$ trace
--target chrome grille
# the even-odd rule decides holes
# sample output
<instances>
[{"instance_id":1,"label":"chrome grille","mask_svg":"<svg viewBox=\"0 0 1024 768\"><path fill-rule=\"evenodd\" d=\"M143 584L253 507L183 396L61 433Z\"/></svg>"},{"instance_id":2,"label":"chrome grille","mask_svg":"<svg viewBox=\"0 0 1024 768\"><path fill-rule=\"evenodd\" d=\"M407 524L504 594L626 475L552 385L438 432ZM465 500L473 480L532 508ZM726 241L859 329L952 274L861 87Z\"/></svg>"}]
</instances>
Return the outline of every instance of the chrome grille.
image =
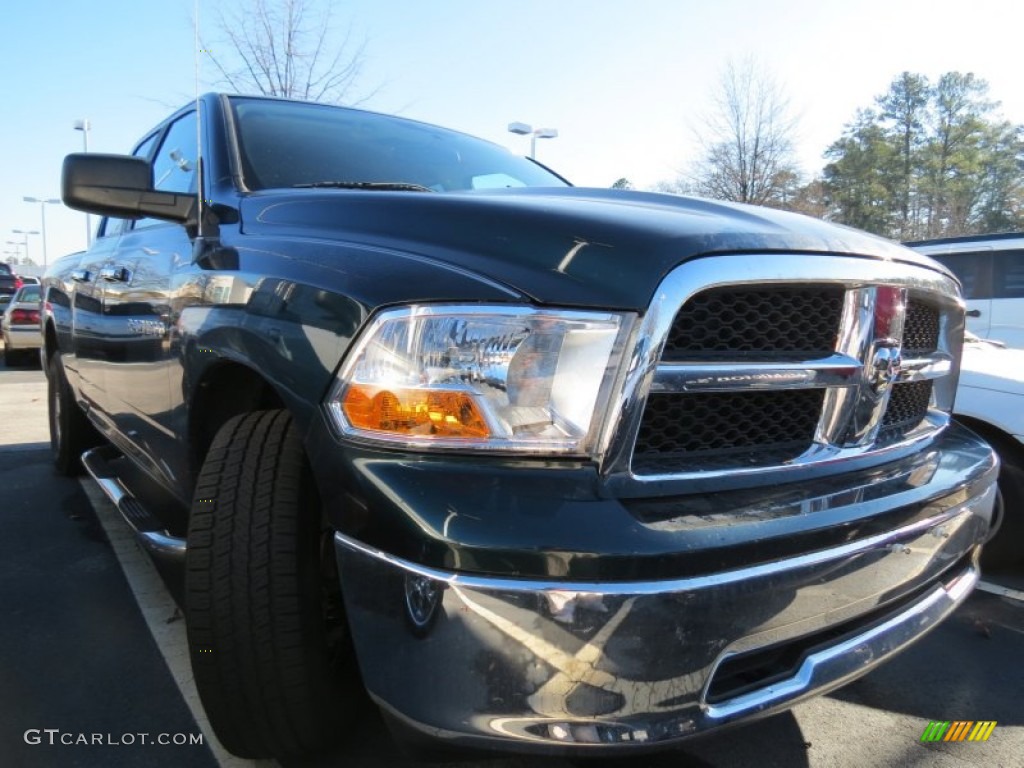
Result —
<instances>
[{"instance_id":1,"label":"chrome grille","mask_svg":"<svg viewBox=\"0 0 1024 768\"><path fill-rule=\"evenodd\" d=\"M679 267L665 278L643 323L629 373L617 431L612 435L604 468L608 474L628 473L632 480L661 482L674 479L732 477L738 472L776 472L828 461L832 463L846 455L860 456L926 437L949 421L964 316L955 283L942 273L893 261L782 254L769 256L737 255L702 259Z\"/></svg>"}]
</instances>

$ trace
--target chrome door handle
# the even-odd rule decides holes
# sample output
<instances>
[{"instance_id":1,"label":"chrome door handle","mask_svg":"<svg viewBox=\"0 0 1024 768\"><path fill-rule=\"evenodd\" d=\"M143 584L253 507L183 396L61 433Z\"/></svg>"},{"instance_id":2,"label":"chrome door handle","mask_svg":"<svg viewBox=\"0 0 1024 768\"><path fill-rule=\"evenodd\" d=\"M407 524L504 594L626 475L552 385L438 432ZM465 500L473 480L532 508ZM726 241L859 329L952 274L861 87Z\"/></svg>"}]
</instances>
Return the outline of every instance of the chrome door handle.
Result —
<instances>
[{"instance_id":1,"label":"chrome door handle","mask_svg":"<svg viewBox=\"0 0 1024 768\"><path fill-rule=\"evenodd\" d=\"M982 313L981 313L980 309L971 309L966 312L966 316L969 317L976 318L981 317Z\"/></svg>"},{"instance_id":2,"label":"chrome door handle","mask_svg":"<svg viewBox=\"0 0 1024 768\"><path fill-rule=\"evenodd\" d=\"M91 278L91 275L89 271L85 269L76 269L71 272L71 279L76 282L90 282Z\"/></svg>"},{"instance_id":3,"label":"chrome door handle","mask_svg":"<svg viewBox=\"0 0 1024 768\"><path fill-rule=\"evenodd\" d=\"M102 268L100 272L100 278L109 282L127 282L129 278L129 272L125 267L109 265Z\"/></svg>"}]
</instances>

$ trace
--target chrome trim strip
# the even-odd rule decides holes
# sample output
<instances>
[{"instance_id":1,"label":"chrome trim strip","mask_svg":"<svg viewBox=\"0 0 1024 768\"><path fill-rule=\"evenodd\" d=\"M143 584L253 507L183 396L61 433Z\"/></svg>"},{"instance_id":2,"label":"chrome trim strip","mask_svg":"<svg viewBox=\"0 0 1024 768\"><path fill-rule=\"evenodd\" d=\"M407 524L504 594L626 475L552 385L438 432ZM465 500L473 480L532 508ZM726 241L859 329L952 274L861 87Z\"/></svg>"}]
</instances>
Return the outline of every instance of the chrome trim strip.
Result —
<instances>
[{"instance_id":1,"label":"chrome trim strip","mask_svg":"<svg viewBox=\"0 0 1024 768\"><path fill-rule=\"evenodd\" d=\"M904 314L903 308L907 306L907 289L887 285L877 285L867 289L871 304L868 343L866 351L864 375L861 386L854 393L855 402L848 421L836 441L840 446L872 446L881 428L882 418L888 405L892 387L901 365L900 340L903 334Z\"/></svg>"},{"instance_id":2,"label":"chrome trim strip","mask_svg":"<svg viewBox=\"0 0 1024 768\"><path fill-rule=\"evenodd\" d=\"M651 392L686 392L741 391L749 389L763 389L820 388L858 384L862 373L861 361L847 355L835 354L824 358L788 363L775 362L757 363L659 363L652 381Z\"/></svg>"},{"instance_id":3,"label":"chrome trim strip","mask_svg":"<svg viewBox=\"0 0 1024 768\"><path fill-rule=\"evenodd\" d=\"M843 314L839 330L838 351L859 362L867 359L872 339L873 312L875 295L872 288L864 287L850 290L846 294ZM815 447L823 448L840 445L851 421L858 398L858 390L851 388L826 390L821 415L814 439ZM865 374L861 366L861 377L857 384L862 385Z\"/></svg>"},{"instance_id":4,"label":"chrome trim strip","mask_svg":"<svg viewBox=\"0 0 1024 768\"><path fill-rule=\"evenodd\" d=\"M947 353L939 352L924 358L916 358L902 361L902 368L896 382L906 382L936 379L949 375L953 369L953 357Z\"/></svg>"},{"instance_id":5,"label":"chrome trim strip","mask_svg":"<svg viewBox=\"0 0 1024 768\"><path fill-rule=\"evenodd\" d=\"M960 353L957 330L963 326L963 305L956 282L945 274L916 265L848 256L781 254L707 256L681 265L663 279L636 333L637 342L626 365L626 383L609 410L616 418L609 419L602 440L601 474L621 492L632 485L637 491L654 483L664 488L698 479L706 483L785 472L815 464L878 453L879 460L926 437L919 429L896 444L874 449L870 442L880 423L878 402L872 402L869 416L852 440L848 433L869 375L868 367L860 361L876 362L875 296L879 285L896 287L904 297L925 297L940 308L940 348L925 367L912 360L906 373L899 372L895 381L936 378L936 408L944 409L951 405ZM649 393L670 391L669 386L692 385L678 374L683 365L662 363L660 358L677 311L694 294L722 286L777 284L789 285L839 283L847 292L836 355L858 361L861 382L839 379L839 383L825 384L825 402L813 443L806 453L780 466L714 468L649 474L632 471L632 457ZM944 412L930 412L929 424L934 430L949 421ZM809 376L801 386L796 377L778 388L813 386ZM731 390L751 389L751 385L739 381ZM808 370L800 361L792 363L792 370Z\"/></svg>"}]
</instances>

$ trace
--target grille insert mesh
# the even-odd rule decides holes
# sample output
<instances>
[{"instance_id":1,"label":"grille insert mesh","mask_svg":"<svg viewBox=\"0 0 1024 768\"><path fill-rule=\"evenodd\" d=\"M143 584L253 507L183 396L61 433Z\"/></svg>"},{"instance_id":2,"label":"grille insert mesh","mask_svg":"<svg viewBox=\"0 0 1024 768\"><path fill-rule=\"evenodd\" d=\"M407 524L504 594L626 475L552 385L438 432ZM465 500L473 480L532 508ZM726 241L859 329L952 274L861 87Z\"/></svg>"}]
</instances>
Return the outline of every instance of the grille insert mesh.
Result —
<instances>
[{"instance_id":1,"label":"grille insert mesh","mask_svg":"<svg viewBox=\"0 0 1024 768\"><path fill-rule=\"evenodd\" d=\"M910 299L907 305L902 344L902 353L904 357L927 355L935 351L938 347L940 329L939 312L936 307L917 299Z\"/></svg>"},{"instance_id":2,"label":"grille insert mesh","mask_svg":"<svg viewBox=\"0 0 1024 768\"><path fill-rule=\"evenodd\" d=\"M672 361L746 353L766 354L781 353L814 356L826 356L834 351L842 314L844 291L840 286L810 284L797 286L763 287L734 286L709 289L690 298L675 316L662 358Z\"/></svg>"},{"instance_id":3,"label":"grille insert mesh","mask_svg":"<svg viewBox=\"0 0 1024 768\"><path fill-rule=\"evenodd\" d=\"M716 465L753 465L783 461L797 457L811 446L823 403L824 391L819 389L712 393L690 393L652 394L648 401L634 451L634 468L640 471L657 471L668 463L680 470L714 459Z\"/></svg>"},{"instance_id":4,"label":"grille insert mesh","mask_svg":"<svg viewBox=\"0 0 1024 768\"><path fill-rule=\"evenodd\" d=\"M933 384L931 380L894 384L889 402L882 420L877 442L881 444L891 443L902 438L919 425L925 419L930 404Z\"/></svg>"}]
</instances>

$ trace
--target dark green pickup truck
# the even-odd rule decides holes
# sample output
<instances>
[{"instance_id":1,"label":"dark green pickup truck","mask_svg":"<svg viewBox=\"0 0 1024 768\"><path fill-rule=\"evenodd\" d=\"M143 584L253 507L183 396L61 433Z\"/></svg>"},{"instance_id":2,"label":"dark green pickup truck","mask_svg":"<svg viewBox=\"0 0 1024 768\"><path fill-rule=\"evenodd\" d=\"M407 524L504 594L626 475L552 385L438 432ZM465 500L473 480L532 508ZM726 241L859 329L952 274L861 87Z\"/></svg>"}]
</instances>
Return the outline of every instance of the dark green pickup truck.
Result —
<instances>
[{"instance_id":1,"label":"dark green pickup truck","mask_svg":"<svg viewBox=\"0 0 1024 768\"><path fill-rule=\"evenodd\" d=\"M664 195L576 188L542 166L460 133L373 113L282 100L207 94L144 136L132 156L72 155L64 162L64 203L104 217L92 248L51 268L44 281L44 332L54 459L62 471L89 470L157 558L184 569L187 622L196 682L218 738L237 755L286 757L324 750L371 699L402 735L433 737L448 745L560 753L637 752L787 707L866 673L930 630L964 600L978 579L977 559L994 513L998 464L988 445L950 420L963 336L964 308L955 279L942 266L892 243L794 214Z\"/></svg>"}]
</instances>

